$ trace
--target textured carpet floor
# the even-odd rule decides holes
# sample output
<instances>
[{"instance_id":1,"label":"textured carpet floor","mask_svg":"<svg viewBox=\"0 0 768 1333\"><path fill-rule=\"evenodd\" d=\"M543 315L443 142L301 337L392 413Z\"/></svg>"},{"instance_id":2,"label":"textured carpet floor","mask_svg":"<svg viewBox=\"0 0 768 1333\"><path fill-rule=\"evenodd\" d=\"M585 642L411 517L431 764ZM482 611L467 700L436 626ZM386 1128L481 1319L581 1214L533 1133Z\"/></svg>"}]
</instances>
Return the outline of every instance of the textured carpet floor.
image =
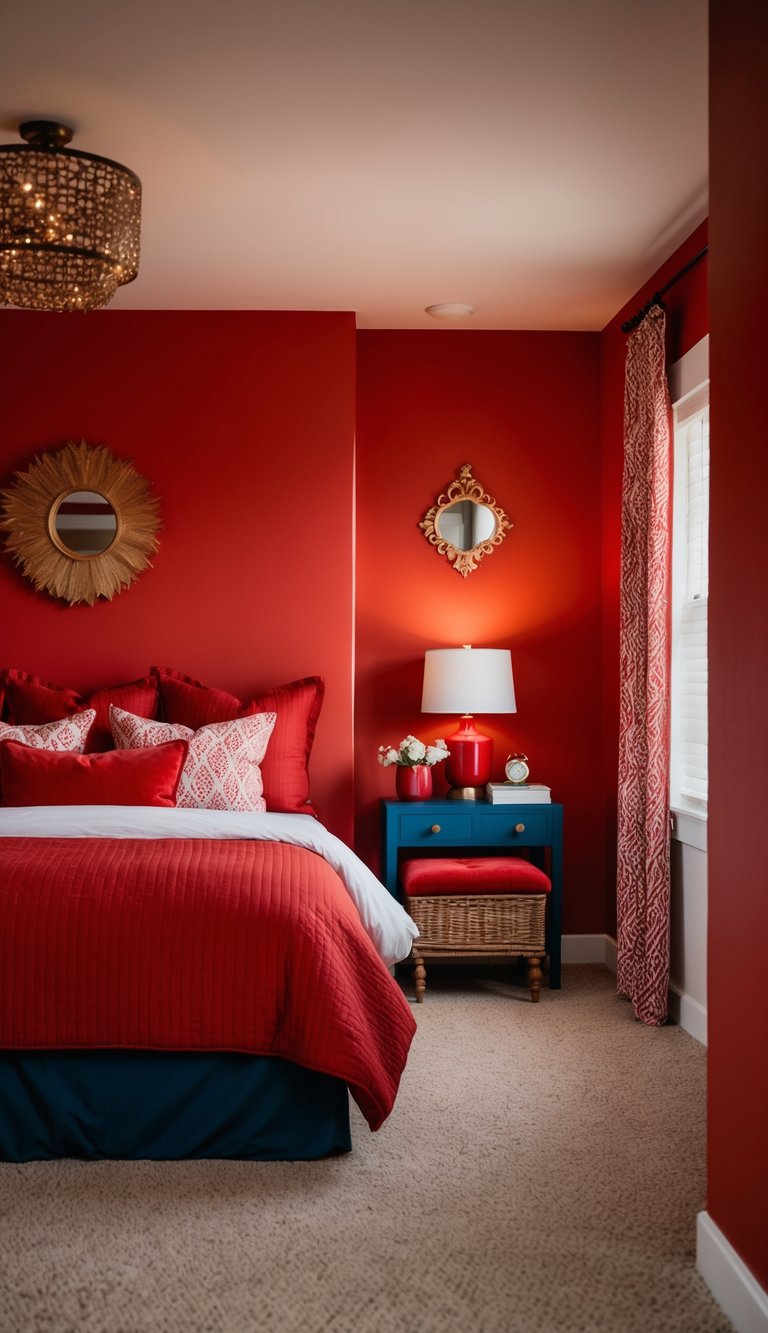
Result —
<instances>
[{"instance_id":1,"label":"textured carpet floor","mask_svg":"<svg viewBox=\"0 0 768 1333\"><path fill-rule=\"evenodd\" d=\"M694 1270L695 1214L704 1204L704 1050L678 1027L651 1030L636 1024L605 968L570 967L561 992L543 991L539 1006L530 1005L524 988L486 970L481 979L432 971L426 1003L415 1010L420 1025L395 1112L380 1133L372 1136L354 1107L352 1155L310 1164L61 1162L0 1166L0 1328L5 1333L40 1331L274 1333L556 1333L721 1333L731 1327Z\"/></svg>"}]
</instances>

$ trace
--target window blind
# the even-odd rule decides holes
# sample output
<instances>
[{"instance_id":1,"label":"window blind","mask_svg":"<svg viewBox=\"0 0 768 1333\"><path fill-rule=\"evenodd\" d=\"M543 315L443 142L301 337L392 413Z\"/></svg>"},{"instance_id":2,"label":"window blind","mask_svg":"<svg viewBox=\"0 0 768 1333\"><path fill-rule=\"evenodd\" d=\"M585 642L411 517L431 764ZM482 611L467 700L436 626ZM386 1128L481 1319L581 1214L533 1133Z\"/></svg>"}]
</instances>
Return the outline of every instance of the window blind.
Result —
<instances>
[{"instance_id":1,"label":"window blind","mask_svg":"<svg viewBox=\"0 0 768 1333\"><path fill-rule=\"evenodd\" d=\"M708 672L707 633L709 497L709 415L707 383L693 391L675 408L675 482L673 532L673 617L672 706L672 804L688 804L704 810L708 792L707 744L708 740L707 697Z\"/></svg>"}]
</instances>

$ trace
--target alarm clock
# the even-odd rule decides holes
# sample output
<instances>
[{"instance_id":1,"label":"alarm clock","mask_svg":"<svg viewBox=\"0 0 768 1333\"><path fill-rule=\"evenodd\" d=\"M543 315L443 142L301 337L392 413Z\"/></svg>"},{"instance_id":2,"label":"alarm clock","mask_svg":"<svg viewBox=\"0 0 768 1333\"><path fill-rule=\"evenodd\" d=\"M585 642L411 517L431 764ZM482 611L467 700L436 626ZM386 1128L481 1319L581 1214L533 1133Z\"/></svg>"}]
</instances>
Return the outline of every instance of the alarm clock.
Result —
<instances>
[{"instance_id":1,"label":"alarm clock","mask_svg":"<svg viewBox=\"0 0 768 1333\"><path fill-rule=\"evenodd\" d=\"M527 783L529 775L529 767L527 757L523 754L515 754L508 757L505 764L505 772L507 781L514 785L522 785Z\"/></svg>"}]
</instances>

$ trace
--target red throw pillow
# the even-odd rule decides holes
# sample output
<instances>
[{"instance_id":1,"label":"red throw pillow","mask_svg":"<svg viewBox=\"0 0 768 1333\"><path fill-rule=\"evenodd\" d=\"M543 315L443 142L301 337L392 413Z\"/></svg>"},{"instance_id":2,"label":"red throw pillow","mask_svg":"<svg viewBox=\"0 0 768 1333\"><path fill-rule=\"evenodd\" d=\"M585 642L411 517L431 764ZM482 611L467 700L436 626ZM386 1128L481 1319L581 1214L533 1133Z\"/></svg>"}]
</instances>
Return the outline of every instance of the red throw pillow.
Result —
<instances>
[{"instance_id":1,"label":"red throw pillow","mask_svg":"<svg viewBox=\"0 0 768 1333\"><path fill-rule=\"evenodd\" d=\"M14 669L5 669L2 681L4 687L8 721L14 724L39 724L60 719L65 716L91 708L96 711L96 719L89 735L86 749L87 753L112 749L113 744L109 721L109 708L111 704L143 717L153 718L157 715L158 696L156 679L152 676L127 683L101 689L83 696L71 688L58 686L44 681L37 677Z\"/></svg>"},{"instance_id":2,"label":"red throw pillow","mask_svg":"<svg viewBox=\"0 0 768 1333\"><path fill-rule=\"evenodd\" d=\"M201 726L259 713L276 712L277 718L266 752L260 766L267 809L271 811L314 814L310 801L308 763L324 693L324 679L315 676L292 682L257 695L246 704L228 692L213 688L171 669L153 667L152 671L157 679L164 718L168 721L198 730Z\"/></svg>"},{"instance_id":3,"label":"red throw pillow","mask_svg":"<svg viewBox=\"0 0 768 1333\"><path fill-rule=\"evenodd\" d=\"M5 741L0 748L0 768L4 806L87 805L175 806L177 789L187 749L187 741L177 740L152 748L87 755L34 749L15 741Z\"/></svg>"}]
</instances>

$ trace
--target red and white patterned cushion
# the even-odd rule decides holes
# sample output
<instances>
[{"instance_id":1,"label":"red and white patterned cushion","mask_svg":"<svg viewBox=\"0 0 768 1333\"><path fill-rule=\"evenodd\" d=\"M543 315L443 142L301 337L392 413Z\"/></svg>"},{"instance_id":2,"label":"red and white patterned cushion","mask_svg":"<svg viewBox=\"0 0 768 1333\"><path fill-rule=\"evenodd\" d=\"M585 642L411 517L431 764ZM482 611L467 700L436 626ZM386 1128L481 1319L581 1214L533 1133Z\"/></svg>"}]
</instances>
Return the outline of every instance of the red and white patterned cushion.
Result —
<instances>
[{"instance_id":1,"label":"red and white patterned cushion","mask_svg":"<svg viewBox=\"0 0 768 1333\"><path fill-rule=\"evenodd\" d=\"M110 709L110 725L117 749L131 749L157 745L176 739L187 740L190 745L179 783L176 803L177 807L256 812L266 811L260 767L276 718L276 713L262 713L204 726L196 731L183 725L152 721L124 711L112 705Z\"/></svg>"},{"instance_id":2,"label":"red and white patterned cushion","mask_svg":"<svg viewBox=\"0 0 768 1333\"><path fill-rule=\"evenodd\" d=\"M13 725L0 722L0 743L10 740L15 741L33 748L61 752L84 753L88 736L96 717L96 711L92 708L60 719L41 724L23 724Z\"/></svg>"}]
</instances>

